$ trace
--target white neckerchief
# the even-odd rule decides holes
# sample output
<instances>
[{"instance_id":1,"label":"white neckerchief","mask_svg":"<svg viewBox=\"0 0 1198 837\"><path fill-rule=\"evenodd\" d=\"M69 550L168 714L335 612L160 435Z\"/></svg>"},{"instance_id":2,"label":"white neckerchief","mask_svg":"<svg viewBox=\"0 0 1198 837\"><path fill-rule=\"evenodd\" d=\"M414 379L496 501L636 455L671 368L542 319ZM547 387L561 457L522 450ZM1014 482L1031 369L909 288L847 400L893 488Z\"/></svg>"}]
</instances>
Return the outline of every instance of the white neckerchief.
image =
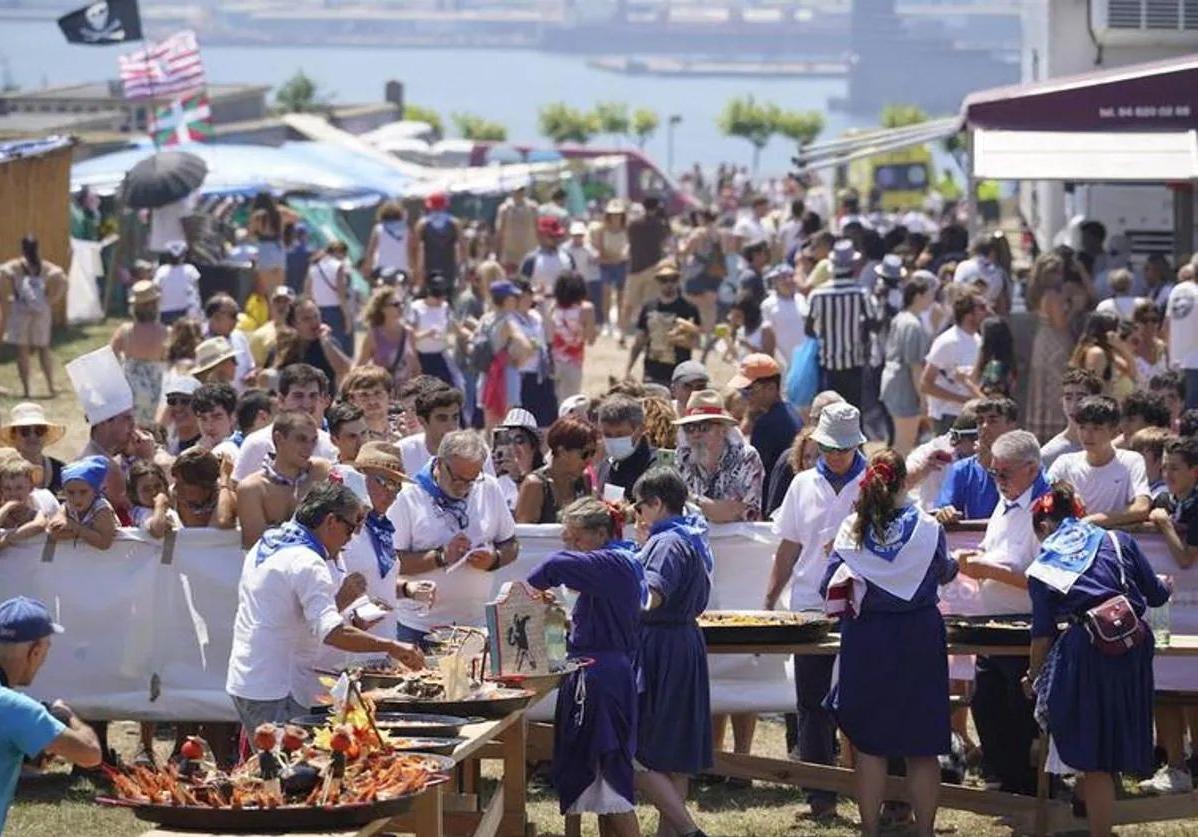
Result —
<instances>
[{"instance_id":1,"label":"white neckerchief","mask_svg":"<svg viewBox=\"0 0 1198 837\"><path fill-rule=\"evenodd\" d=\"M854 514L844 521L834 542L834 549L844 562L859 576L904 601L910 601L923 581L937 548L941 530L934 518L918 509L915 525L906 541L902 542L893 558L888 560L857 541L853 529L858 515ZM902 540L904 514L900 515L882 536L880 540L883 545L894 546Z\"/></svg>"}]
</instances>

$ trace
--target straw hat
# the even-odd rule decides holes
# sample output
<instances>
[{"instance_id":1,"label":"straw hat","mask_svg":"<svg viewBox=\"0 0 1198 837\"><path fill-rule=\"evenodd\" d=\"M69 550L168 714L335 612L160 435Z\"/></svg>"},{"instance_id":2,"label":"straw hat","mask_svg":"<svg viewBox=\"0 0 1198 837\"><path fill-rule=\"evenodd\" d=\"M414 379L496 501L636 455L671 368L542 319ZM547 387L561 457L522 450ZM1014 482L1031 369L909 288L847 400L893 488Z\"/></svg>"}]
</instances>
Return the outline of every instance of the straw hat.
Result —
<instances>
[{"instance_id":1,"label":"straw hat","mask_svg":"<svg viewBox=\"0 0 1198 837\"><path fill-rule=\"evenodd\" d=\"M399 447L390 443L379 441L371 441L362 445L354 461L354 469L365 473L378 472L385 476L402 481L410 481L403 469L402 453Z\"/></svg>"},{"instance_id":2,"label":"straw hat","mask_svg":"<svg viewBox=\"0 0 1198 837\"><path fill-rule=\"evenodd\" d=\"M11 409L9 422L4 424L0 425L0 443L14 446L18 427L42 427L46 428L43 444L50 445L60 440L65 434L67 428L63 425L49 422L46 418L42 405L34 403L27 402L14 405Z\"/></svg>"},{"instance_id":3,"label":"straw hat","mask_svg":"<svg viewBox=\"0 0 1198 837\"><path fill-rule=\"evenodd\" d=\"M607 203L605 207L605 214L610 215L627 215L627 210L624 200L617 198L612 198Z\"/></svg>"},{"instance_id":4,"label":"straw hat","mask_svg":"<svg viewBox=\"0 0 1198 837\"><path fill-rule=\"evenodd\" d=\"M705 389L693 393L688 400L684 417L672 422L677 426L706 421L717 421L729 424L735 424L737 420L726 411L723 398L718 391L711 389Z\"/></svg>"},{"instance_id":5,"label":"straw hat","mask_svg":"<svg viewBox=\"0 0 1198 837\"><path fill-rule=\"evenodd\" d=\"M236 353L227 338L220 336L203 340L196 349L195 365L191 371L192 375L202 374L227 360L236 358Z\"/></svg>"},{"instance_id":6,"label":"straw hat","mask_svg":"<svg viewBox=\"0 0 1198 837\"><path fill-rule=\"evenodd\" d=\"M159 288L153 281L147 280L140 280L132 285L129 298L130 305L138 305L156 303L160 300L161 294Z\"/></svg>"},{"instance_id":7,"label":"straw hat","mask_svg":"<svg viewBox=\"0 0 1198 837\"><path fill-rule=\"evenodd\" d=\"M654 278L658 280L666 278L680 278L680 271L678 265L671 259L667 259L660 262L656 267L654 274Z\"/></svg>"},{"instance_id":8,"label":"straw hat","mask_svg":"<svg viewBox=\"0 0 1198 837\"><path fill-rule=\"evenodd\" d=\"M16 449L9 447L0 447L0 466L9 461L18 461L28 466L30 478L35 488L42 485L45 476L44 469L41 465L34 465L27 462Z\"/></svg>"}]
</instances>

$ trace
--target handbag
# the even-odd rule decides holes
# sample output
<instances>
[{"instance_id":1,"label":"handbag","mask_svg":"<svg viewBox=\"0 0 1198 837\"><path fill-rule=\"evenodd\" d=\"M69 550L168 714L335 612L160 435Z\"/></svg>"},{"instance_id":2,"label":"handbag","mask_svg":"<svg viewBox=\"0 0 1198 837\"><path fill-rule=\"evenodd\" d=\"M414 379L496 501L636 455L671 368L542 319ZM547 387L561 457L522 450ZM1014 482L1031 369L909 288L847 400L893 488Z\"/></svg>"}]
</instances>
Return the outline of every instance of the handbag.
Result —
<instances>
[{"instance_id":1,"label":"handbag","mask_svg":"<svg viewBox=\"0 0 1198 837\"><path fill-rule=\"evenodd\" d=\"M1126 594L1128 590L1122 553L1115 532L1109 532L1110 537L1115 548L1120 577L1120 584L1124 592L1108 599L1084 613L1083 624L1094 646L1103 654L1109 656L1120 656L1143 643L1149 632L1144 622L1135 612Z\"/></svg>"}]
</instances>

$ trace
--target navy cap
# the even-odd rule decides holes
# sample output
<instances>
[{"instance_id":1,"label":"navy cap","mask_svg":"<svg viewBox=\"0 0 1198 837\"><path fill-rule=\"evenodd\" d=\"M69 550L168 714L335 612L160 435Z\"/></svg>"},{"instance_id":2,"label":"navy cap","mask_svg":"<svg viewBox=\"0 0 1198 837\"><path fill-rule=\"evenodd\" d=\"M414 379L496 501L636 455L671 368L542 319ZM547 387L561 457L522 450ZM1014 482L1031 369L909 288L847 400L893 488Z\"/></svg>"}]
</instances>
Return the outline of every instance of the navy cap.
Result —
<instances>
[{"instance_id":1,"label":"navy cap","mask_svg":"<svg viewBox=\"0 0 1198 837\"><path fill-rule=\"evenodd\" d=\"M46 606L40 601L22 596L18 596L0 603L0 643L19 643L36 641L51 635L63 632L63 628L52 620Z\"/></svg>"},{"instance_id":2,"label":"navy cap","mask_svg":"<svg viewBox=\"0 0 1198 837\"><path fill-rule=\"evenodd\" d=\"M514 283L508 280L498 280L490 284L489 289L490 295L497 301L501 301L507 298L520 295L520 288Z\"/></svg>"}]
</instances>

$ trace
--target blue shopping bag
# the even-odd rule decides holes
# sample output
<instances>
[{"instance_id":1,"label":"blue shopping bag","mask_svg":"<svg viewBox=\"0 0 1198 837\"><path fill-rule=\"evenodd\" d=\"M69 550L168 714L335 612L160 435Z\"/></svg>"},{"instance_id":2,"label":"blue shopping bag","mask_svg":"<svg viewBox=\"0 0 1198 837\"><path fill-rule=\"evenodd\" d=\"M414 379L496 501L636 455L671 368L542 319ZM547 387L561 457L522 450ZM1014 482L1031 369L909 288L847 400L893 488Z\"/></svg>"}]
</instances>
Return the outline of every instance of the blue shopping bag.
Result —
<instances>
[{"instance_id":1,"label":"blue shopping bag","mask_svg":"<svg viewBox=\"0 0 1198 837\"><path fill-rule=\"evenodd\" d=\"M819 391L820 379L819 357L820 343L818 338L809 337L793 351L785 382L787 402L797 407L808 407Z\"/></svg>"}]
</instances>

